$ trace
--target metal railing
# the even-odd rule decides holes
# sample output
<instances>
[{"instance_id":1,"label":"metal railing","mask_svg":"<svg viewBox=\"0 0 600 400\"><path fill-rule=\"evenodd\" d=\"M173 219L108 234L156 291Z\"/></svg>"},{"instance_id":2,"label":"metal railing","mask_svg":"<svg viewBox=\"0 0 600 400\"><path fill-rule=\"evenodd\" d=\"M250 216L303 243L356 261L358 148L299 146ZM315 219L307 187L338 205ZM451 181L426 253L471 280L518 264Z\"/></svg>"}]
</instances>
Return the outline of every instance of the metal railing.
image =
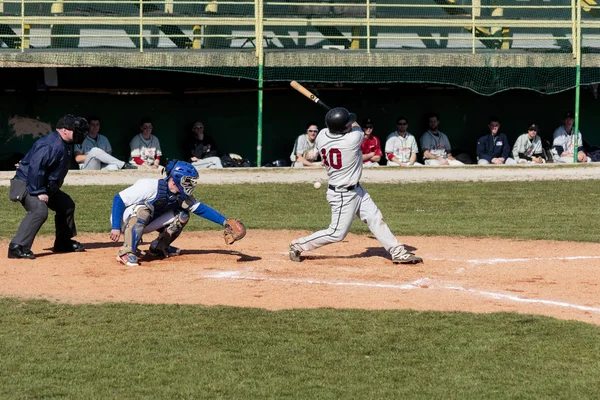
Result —
<instances>
[{"instance_id":1,"label":"metal railing","mask_svg":"<svg viewBox=\"0 0 600 400\"><path fill-rule=\"evenodd\" d=\"M470 52L510 49L520 43L546 41L554 37L571 46L566 49L577 59L580 48L579 44L583 29L600 29L600 18L584 18L581 14L593 17L600 16L600 6L591 5L585 0L571 0L562 5L527 5L517 1L497 0L491 5L481 4L481 0L473 0L466 4L456 4L457 0L431 0L430 4L422 0L411 0L411 4L384 4L373 1L328 3L315 2L251 1L189 1L165 0L161 2L151 2L139 0L108 1L36 0L0 0L0 39L25 53L35 39L51 39L52 47L59 48L61 40L96 39L100 45L125 38L133 41L137 51L144 52L146 47L162 38L168 38L179 48L201 49L206 47L210 39L223 39L229 41L242 38L255 47L257 54L273 46L273 42L304 43L304 49L322 41L339 42L346 48L372 52L377 41L380 48L393 47L395 42L420 41L427 48L430 43L470 41ZM114 33L114 26L125 32ZM245 28L244 36L235 32Z\"/></svg>"}]
</instances>

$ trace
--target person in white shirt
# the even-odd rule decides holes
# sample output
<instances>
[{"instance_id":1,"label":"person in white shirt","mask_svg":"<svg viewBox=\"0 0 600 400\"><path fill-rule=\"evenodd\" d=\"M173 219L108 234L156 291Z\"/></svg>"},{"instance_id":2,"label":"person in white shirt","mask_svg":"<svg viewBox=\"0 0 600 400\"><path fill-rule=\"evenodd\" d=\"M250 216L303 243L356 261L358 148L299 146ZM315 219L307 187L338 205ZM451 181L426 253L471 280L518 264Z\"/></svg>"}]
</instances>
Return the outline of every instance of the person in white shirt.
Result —
<instances>
[{"instance_id":1,"label":"person in white shirt","mask_svg":"<svg viewBox=\"0 0 600 400\"><path fill-rule=\"evenodd\" d=\"M451 147L450 142L447 136L439 130L439 117L435 114L433 114L428 118L429 130L422 135L420 139L421 148L423 152L423 157L425 165L439 166L446 165L459 166L464 164L454 158L451 152Z\"/></svg>"},{"instance_id":2,"label":"person in white shirt","mask_svg":"<svg viewBox=\"0 0 600 400\"><path fill-rule=\"evenodd\" d=\"M539 128L536 123L533 122L528 124L528 132L521 135L517 138L512 150L513 157L519 164L541 164L545 163L543 156L543 149L541 140L537 133Z\"/></svg>"},{"instance_id":3,"label":"person in white shirt","mask_svg":"<svg viewBox=\"0 0 600 400\"><path fill-rule=\"evenodd\" d=\"M401 117L396 120L397 130L393 132L386 138L385 151L388 166L420 166L423 164L416 162L417 158L418 148L415 137L407 131L408 125L408 119Z\"/></svg>"},{"instance_id":4,"label":"person in white shirt","mask_svg":"<svg viewBox=\"0 0 600 400\"><path fill-rule=\"evenodd\" d=\"M294 148L290 156L290 159L293 163L293 167L321 167L322 164L319 160L319 155L316 146L315 140L319 131L317 123L311 121L307 125L305 133L298 136L294 144Z\"/></svg>"},{"instance_id":5,"label":"person in white shirt","mask_svg":"<svg viewBox=\"0 0 600 400\"><path fill-rule=\"evenodd\" d=\"M162 154L160 143L158 138L152 134L153 126L151 119L147 118L143 118L140 123L140 133L134 136L130 143L130 162L135 163L138 167L142 167L152 169L158 169L160 165L160 161Z\"/></svg>"},{"instance_id":6,"label":"person in white shirt","mask_svg":"<svg viewBox=\"0 0 600 400\"><path fill-rule=\"evenodd\" d=\"M575 150L574 139L574 112L566 112L564 115L564 124L559 127L554 131L553 138L553 159L555 163L574 163L574 152L577 151L577 156L578 162L590 162L591 160L583 150L582 135L580 131L577 132L577 150Z\"/></svg>"},{"instance_id":7,"label":"person in white shirt","mask_svg":"<svg viewBox=\"0 0 600 400\"><path fill-rule=\"evenodd\" d=\"M100 123L99 118L95 116L88 117L89 131L83 142L74 146L75 160L78 163L81 170L108 170L131 169L137 169L137 167L127 162L122 161L112 156L112 148L107 137L99 133L100 129Z\"/></svg>"}]
</instances>

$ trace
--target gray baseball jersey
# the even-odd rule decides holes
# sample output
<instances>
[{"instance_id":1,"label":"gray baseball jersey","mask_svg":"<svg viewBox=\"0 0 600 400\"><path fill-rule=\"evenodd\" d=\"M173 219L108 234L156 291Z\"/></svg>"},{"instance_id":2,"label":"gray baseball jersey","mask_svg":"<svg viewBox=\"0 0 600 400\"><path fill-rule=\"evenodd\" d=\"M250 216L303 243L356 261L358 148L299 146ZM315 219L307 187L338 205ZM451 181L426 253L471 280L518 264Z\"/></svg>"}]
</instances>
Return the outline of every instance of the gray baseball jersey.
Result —
<instances>
[{"instance_id":1,"label":"gray baseball jersey","mask_svg":"<svg viewBox=\"0 0 600 400\"><path fill-rule=\"evenodd\" d=\"M540 137L536 135L533 140L530 140L527 133L523 133L525 134L520 135L513 146L512 153L514 159L517 160L519 159L519 153L524 154L528 157L532 157L534 154L538 154L543 152L542 143Z\"/></svg>"},{"instance_id":2,"label":"gray baseball jersey","mask_svg":"<svg viewBox=\"0 0 600 400\"><path fill-rule=\"evenodd\" d=\"M348 134L334 134L330 133L328 128L322 129L315 140L317 148L320 154L329 178L329 184L338 187L344 187L357 184L360 180L362 173L362 153L360 148L364 135L363 131L358 127L354 127Z\"/></svg>"},{"instance_id":3,"label":"gray baseball jersey","mask_svg":"<svg viewBox=\"0 0 600 400\"><path fill-rule=\"evenodd\" d=\"M423 134L420 139L421 148L424 153L427 150L434 155L438 157L447 158L447 153L451 153L451 146L448 137L443 132L439 131L437 135L428 130L428 131Z\"/></svg>"},{"instance_id":4,"label":"gray baseball jersey","mask_svg":"<svg viewBox=\"0 0 600 400\"><path fill-rule=\"evenodd\" d=\"M295 147L292 154L295 156L296 154L300 154L309 161L316 161L317 157L316 156L316 141L311 143L308 139L308 134L303 134L297 137L295 144Z\"/></svg>"},{"instance_id":5,"label":"gray baseball jersey","mask_svg":"<svg viewBox=\"0 0 600 400\"><path fill-rule=\"evenodd\" d=\"M98 134L95 139L88 136L84 139L83 143L74 145L74 149L75 153L88 154L92 148L97 147L105 151L106 153L111 154L112 152L112 148L109 141L107 137L101 134Z\"/></svg>"}]
</instances>

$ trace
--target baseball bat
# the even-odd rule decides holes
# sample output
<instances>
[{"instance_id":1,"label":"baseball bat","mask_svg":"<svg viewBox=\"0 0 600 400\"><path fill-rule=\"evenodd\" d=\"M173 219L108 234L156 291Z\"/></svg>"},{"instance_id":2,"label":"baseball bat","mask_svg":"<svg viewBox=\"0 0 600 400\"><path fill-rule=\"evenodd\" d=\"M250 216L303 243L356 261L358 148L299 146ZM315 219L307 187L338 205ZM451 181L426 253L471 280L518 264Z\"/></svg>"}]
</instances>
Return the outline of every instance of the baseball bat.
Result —
<instances>
[{"instance_id":1,"label":"baseball bat","mask_svg":"<svg viewBox=\"0 0 600 400\"><path fill-rule=\"evenodd\" d=\"M332 109L322 101L315 95L312 93L302 85L296 81L294 80L290 82L291 87L293 88L306 97L317 104L321 105L323 107L327 110L328 110Z\"/></svg>"}]
</instances>

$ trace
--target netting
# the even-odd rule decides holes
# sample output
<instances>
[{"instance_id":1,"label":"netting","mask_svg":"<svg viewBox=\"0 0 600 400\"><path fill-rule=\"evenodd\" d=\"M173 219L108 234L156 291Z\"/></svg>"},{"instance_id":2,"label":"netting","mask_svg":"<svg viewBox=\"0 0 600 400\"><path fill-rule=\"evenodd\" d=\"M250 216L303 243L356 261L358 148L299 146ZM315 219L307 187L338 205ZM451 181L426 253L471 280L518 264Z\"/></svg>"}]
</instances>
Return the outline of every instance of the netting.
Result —
<instances>
[{"instance_id":1,"label":"netting","mask_svg":"<svg viewBox=\"0 0 600 400\"><path fill-rule=\"evenodd\" d=\"M259 80L259 63L264 66L262 78L265 82L296 79L311 82L388 83L402 82L452 84L486 95L513 88L523 88L551 94L575 87L575 68L581 59L583 85L600 83L600 33L600 8L591 0L555 0L542 2L525 0L410 0L282 1L102 0L0 0L0 66L16 66L24 64L142 68L156 68Z\"/></svg>"}]
</instances>

